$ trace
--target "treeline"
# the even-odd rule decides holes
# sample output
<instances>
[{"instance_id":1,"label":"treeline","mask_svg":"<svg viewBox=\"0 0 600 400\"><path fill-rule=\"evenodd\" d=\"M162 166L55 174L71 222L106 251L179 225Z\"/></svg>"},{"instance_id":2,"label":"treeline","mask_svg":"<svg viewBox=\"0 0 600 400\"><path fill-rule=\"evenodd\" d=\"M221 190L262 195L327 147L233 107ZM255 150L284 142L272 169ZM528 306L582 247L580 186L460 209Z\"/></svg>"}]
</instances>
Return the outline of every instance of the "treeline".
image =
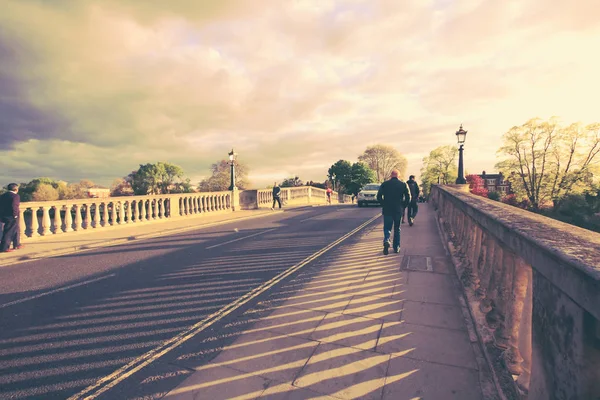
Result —
<instances>
[{"instance_id":1,"label":"treeline","mask_svg":"<svg viewBox=\"0 0 600 400\"><path fill-rule=\"evenodd\" d=\"M561 125L557 117L553 117L547 120L533 118L521 125L513 127L502 136L503 144L497 151L500 161L494 166L510 184L511 192L506 194L487 190L482 179L477 175L466 175L472 193L518 207L585 228L600 232L600 123L585 125L578 123ZM424 190L428 192L432 183L453 183L457 175L457 150L455 146L443 146L435 149L424 159L421 174Z\"/></svg>"}]
</instances>

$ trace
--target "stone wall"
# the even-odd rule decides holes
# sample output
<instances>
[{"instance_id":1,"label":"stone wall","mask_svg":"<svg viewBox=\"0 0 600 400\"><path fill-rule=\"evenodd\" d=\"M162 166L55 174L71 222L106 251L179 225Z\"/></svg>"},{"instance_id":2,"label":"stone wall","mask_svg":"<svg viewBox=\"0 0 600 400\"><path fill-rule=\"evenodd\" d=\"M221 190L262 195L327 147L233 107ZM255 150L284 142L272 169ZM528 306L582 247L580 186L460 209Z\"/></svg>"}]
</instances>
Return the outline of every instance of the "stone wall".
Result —
<instances>
[{"instance_id":1,"label":"stone wall","mask_svg":"<svg viewBox=\"0 0 600 400\"><path fill-rule=\"evenodd\" d=\"M547 218L536 214L464 192L463 188L448 186L432 186L431 201L437 211L440 224L450 241L450 247L457 265L457 272L462 283L487 356L500 378L508 376L521 397L531 399L600 399L600 234Z\"/></svg>"}]
</instances>

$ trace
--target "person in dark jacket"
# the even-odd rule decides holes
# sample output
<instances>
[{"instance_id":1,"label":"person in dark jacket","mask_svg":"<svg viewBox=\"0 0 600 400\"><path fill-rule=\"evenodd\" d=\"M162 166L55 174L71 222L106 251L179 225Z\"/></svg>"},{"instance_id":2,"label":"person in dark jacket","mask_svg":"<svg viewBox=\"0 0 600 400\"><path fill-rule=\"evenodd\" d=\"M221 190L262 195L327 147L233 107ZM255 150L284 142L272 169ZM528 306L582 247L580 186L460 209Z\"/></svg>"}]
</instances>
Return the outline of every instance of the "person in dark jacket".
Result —
<instances>
[{"instance_id":1,"label":"person in dark jacket","mask_svg":"<svg viewBox=\"0 0 600 400\"><path fill-rule=\"evenodd\" d=\"M0 220L4 225L2 237L0 244L0 252L9 252L21 248L20 241L19 219L20 213L20 197L18 194L18 186L16 183L12 183L7 186L8 191L0 196ZM10 249L11 242L13 245L13 249Z\"/></svg>"},{"instance_id":2,"label":"person in dark jacket","mask_svg":"<svg viewBox=\"0 0 600 400\"><path fill-rule=\"evenodd\" d=\"M384 223L383 229L384 231L383 254L387 255L389 251L392 226L394 231L393 240L393 248L395 253L398 253L400 248L400 224L404 209L410 202L410 193L406 183L398 179L399 170L392 170L390 179L382 183L377 194L377 199L382 206L382 211Z\"/></svg>"},{"instance_id":3,"label":"person in dark jacket","mask_svg":"<svg viewBox=\"0 0 600 400\"><path fill-rule=\"evenodd\" d=\"M418 210L418 201L419 197L420 189L416 181L414 175L410 175L408 181L406 182L408 186L410 192L411 200L407 208L408 220L410 226L413 226L415 217L416 217Z\"/></svg>"},{"instance_id":4,"label":"person in dark jacket","mask_svg":"<svg viewBox=\"0 0 600 400\"><path fill-rule=\"evenodd\" d=\"M272 192L273 202L271 209L271 210L275 210L274 209L276 202L278 203L279 209L281 209L281 199L280 197L281 189L277 184L275 181Z\"/></svg>"}]
</instances>

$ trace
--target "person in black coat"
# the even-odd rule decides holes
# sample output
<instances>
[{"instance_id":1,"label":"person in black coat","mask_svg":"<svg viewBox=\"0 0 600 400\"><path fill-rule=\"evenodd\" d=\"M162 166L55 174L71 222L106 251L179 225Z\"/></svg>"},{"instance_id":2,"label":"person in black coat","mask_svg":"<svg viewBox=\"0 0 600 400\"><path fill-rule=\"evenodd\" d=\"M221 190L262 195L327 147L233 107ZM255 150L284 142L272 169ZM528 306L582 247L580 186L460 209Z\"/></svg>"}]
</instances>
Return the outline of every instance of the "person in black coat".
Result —
<instances>
[{"instance_id":1,"label":"person in black coat","mask_svg":"<svg viewBox=\"0 0 600 400\"><path fill-rule=\"evenodd\" d=\"M12 183L7 186L8 191L0 196L0 220L4 225L2 237L0 244L0 252L9 252L21 248L20 241L19 219L20 213L20 197L18 194L18 186L16 183ZM11 242L13 245L13 249L10 249Z\"/></svg>"},{"instance_id":2,"label":"person in black coat","mask_svg":"<svg viewBox=\"0 0 600 400\"><path fill-rule=\"evenodd\" d=\"M388 181L383 182L378 190L377 199L382 206L382 211L384 223L383 229L384 231L383 254L387 255L389 250L392 227L394 231L393 242L393 248L395 253L399 253L400 243L400 227L401 219L405 209L411 200L410 193L406 183L398 179L399 170L392 170L391 177Z\"/></svg>"},{"instance_id":3,"label":"person in black coat","mask_svg":"<svg viewBox=\"0 0 600 400\"><path fill-rule=\"evenodd\" d=\"M418 210L418 201L419 197L420 189L416 181L414 175L410 175L409 180L406 182L410 192L411 196L411 201L409 205L407 210L408 216L408 221L410 226L413 226L415 217L416 217Z\"/></svg>"}]
</instances>

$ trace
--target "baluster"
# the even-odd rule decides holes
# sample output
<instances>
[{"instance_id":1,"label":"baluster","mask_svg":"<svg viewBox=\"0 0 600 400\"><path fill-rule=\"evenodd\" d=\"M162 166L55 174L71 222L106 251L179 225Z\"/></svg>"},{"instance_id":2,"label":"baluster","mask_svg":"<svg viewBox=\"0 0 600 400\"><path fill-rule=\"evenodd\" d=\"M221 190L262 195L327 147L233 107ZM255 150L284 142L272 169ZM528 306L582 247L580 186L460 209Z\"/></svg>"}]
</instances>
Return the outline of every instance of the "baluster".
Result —
<instances>
[{"instance_id":1,"label":"baluster","mask_svg":"<svg viewBox=\"0 0 600 400\"><path fill-rule=\"evenodd\" d=\"M187 205L188 215L192 215L194 214L192 201L192 197L191 196L187 198Z\"/></svg>"},{"instance_id":2,"label":"baluster","mask_svg":"<svg viewBox=\"0 0 600 400\"><path fill-rule=\"evenodd\" d=\"M215 207L216 211L220 211L221 207L220 209L220 197L222 196L218 195L215 195Z\"/></svg>"},{"instance_id":3,"label":"baluster","mask_svg":"<svg viewBox=\"0 0 600 400\"><path fill-rule=\"evenodd\" d=\"M62 234L63 232L62 228L63 224L63 222L61 212L63 207L61 206L58 206L54 207L55 212L54 219L54 225L55 231L54 229L54 234Z\"/></svg>"},{"instance_id":4,"label":"baluster","mask_svg":"<svg viewBox=\"0 0 600 400\"><path fill-rule=\"evenodd\" d=\"M216 208L215 207L215 197L216 196L212 195L210 197L210 211L212 211L214 212Z\"/></svg>"},{"instance_id":5,"label":"baluster","mask_svg":"<svg viewBox=\"0 0 600 400\"><path fill-rule=\"evenodd\" d=\"M88 229L91 225L91 210L90 203L87 203L84 205L85 209L85 217L82 226L86 229Z\"/></svg>"},{"instance_id":6,"label":"baluster","mask_svg":"<svg viewBox=\"0 0 600 400\"><path fill-rule=\"evenodd\" d=\"M130 215L130 222L133 223L137 223L139 222L139 218L138 213L139 213L138 206L138 201L133 200L129 203L131 212Z\"/></svg>"},{"instance_id":7,"label":"baluster","mask_svg":"<svg viewBox=\"0 0 600 400\"><path fill-rule=\"evenodd\" d=\"M47 206L43 206L41 207L42 211L42 225L41 236L46 236L50 234L50 230L51 224L49 213L49 207Z\"/></svg>"},{"instance_id":8,"label":"baluster","mask_svg":"<svg viewBox=\"0 0 600 400\"><path fill-rule=\"evenodd\" d=\"M162 219L163 217L163 199L159 199L158 201L157 199L157 213L156 218L158 219Z\"/></svg>"},{"instance_id":9,"label":"baluster","mask_svg":"<svg viewBox=\"0 0 600 400\"><path fill-rule=\"evenodd\" d=\"M102 203L102 226L105 227L109 225L109 220L108 201L107 203L106 201Z\"/></svg>"},{"instance_id":10,"label":"baluster","mask_svg":"<svg viewBox=\"0 0 600 400\"><path fill-rule=\"evenodd\" d=\"M124 223L127 224L132 223L132 201L124 201L123 204L125 208L125 218Z\"/></svg>"},{"instance_id":11,"label":"baluster","mask_svg":"<svg viewBox=\"0 0 600 400\"><path fill-rule=\"evenodd\" d=\"M144 202L143 200L138 200L136 203L136 209L137 217L137 221L141 223L144 222L144 216L143 212Z\"/></svg>"},{"instance_id":12,"label":"baluster","mask_svg":"<svg viewBox=\"0 0 600 400\"><path fill-rule=\"evenodd\" d=\"M117 224L116 219L117 221L117 216L116 203L114 200L112 203L111 201L110 222L112 226L113 226Z\"/></svg>"},{"instance_id":13,"label":"baluster","mask_svg":"<svg viewBox=\"0 0 600 400\"><path fill-rule=\"evenodd\" d=\"M91 225L94 229L99 227L100 225L100 212L99 207L100 203L93 203L94 211L93 209L92 223ZM91 211L91 205L90 207L90 213Z\"/></svg>"},{"instance_id":14,"label":"baluster","mask_svg":"<svg viewBox=\"0 0 600 400\"><path fill-rule=\"evenodd\" d=\"M121 226L121 224L125 224L125 215L124 202L119 201L118 203L119 205L119 222L118 222Z\"/></svg>"},{"instance_id":15,"label":"baluster","mask_svg":"<svg viewBox=\"0 0 600 400\"><path fill-rule=\"evenodd\" d=\"M154 199L152 202L152 210L151 219L154 220L158 219L158 199Z\"/></svg>"},{"instance_id":16,"label":"baluster","mask_svg":"<svg viewBox=\"0 0 600 400\"><path fill-rule=\"evenodd\" d=\"M73 230L76 231L78 231L82 229L82 222L81 209L79 204L75 204L74 206L75 212L75 219L74 221L75 225Z\"/></svg>"},{"instance_id":17,"label":"baluster","mask_svg":"<svg viewBox=\"0 0 600 400\"><path fill-rule=\"evenodd\" d=\"M199 198L199 208L202 214L206 212L205 203L204 205L204 200L205 196L204 195L200 195Z\"/></svg>"},{"instance_id":18,"label":"baluster","mask_svg":"<svg viewBox=\"0 0 600 400\"><path fill-rule=\"evenodd\" d=\"M72 210L72 206L67 205L66 207L65 214L65 233L72 232L73 230L73 223Z\"/></svg>"},{"instance_id":19,"label":"baluster","mask_svg":"<svg viewBox=\"0 0 600 400\"><path fill-rule=\"evenodd\" d=\"M152 208L151 200L146 200L148 201L144 201L144 220L145 222L151 220L151 206Z\"/></svg>"},{"instance_id":20,"label":"baluster","mask_svg":"<svg viewBox=\"0 0 600 400\"><path fill-rule=\"evenodd\" d=\"M39 232L39 226L40 228L39 221L37 215L37 211L39 210L39 206L38 208L33 207L35 208L32 208L32 223L31 227L32 231L31 233L33 238L34 237L41 236Z\"/></svg>"},{"instance_id":21,"label":"baluster","mask_svg":"<svg viewBox=\"0 0 600 400\"><path fill-rule=\"evenodd\" d=\"M27 229L27 225L25 219L25 208L21 208L20 210L19 223L19 228L18 228L21 239L25 239L29 237L26 235Z\"/></svg>"}]
</instances>

